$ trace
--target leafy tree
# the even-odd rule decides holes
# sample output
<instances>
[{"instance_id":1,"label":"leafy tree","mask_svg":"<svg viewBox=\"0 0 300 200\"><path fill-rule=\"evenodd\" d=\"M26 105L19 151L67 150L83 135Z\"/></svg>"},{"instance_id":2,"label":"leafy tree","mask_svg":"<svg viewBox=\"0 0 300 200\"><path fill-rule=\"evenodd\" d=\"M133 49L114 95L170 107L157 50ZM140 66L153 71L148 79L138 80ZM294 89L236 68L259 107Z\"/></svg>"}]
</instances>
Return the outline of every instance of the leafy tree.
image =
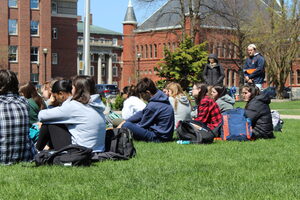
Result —
<instances>
[{"instance_id":1,"label":"leafy tree","mask_svg":"<svg viewBox=\"0 0 300 200\"><path fill-rule=\"evenodd\" d=\"M159 76L164 79L158 83L165 82L176 82L180 84L185 91L193 82L197 82L202 80L202 76L203 65L207 62L207 58L206 43L195 45L190 37L188 37L180 43L179 48L172 52L166 48L164 49L165 57L163 60L164 62L158 63L159 67L155 67L155 71L157 71Z\"/></svg>"},{"instance_id":2,"label":"leafy tree","mask_svg":"<svg viewBox=\"0 0 300 200\"><path fill-rule=\"evenodd\" d=\"M283 92L286 81L291 72L292 64L300 50L299 40L300 36L300 1L298 0L288 1L290 0L280 0L280 6L276 7L277 3L273 0L273 4L269 9L269 20L261 15L256 20L252 30L253 37L253 41L258 45L260 50L265 57L267 65L267 68L266 68L269 80L269 83L273 83L276 89L277 98L283 98Z\"/></svg>"}]
</instances>

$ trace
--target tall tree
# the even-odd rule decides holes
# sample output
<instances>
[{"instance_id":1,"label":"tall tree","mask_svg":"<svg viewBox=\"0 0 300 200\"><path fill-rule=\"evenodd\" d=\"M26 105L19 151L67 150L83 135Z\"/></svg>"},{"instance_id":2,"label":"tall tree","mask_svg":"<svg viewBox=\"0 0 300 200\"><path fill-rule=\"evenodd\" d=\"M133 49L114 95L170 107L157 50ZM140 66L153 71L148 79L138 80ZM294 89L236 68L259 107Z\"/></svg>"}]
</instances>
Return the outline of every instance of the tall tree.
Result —
<instances>
[{"instance_id":1,"label":"tall tree","mask_svg":"<svg viewBox=\"0 0 300 200\"><path fill-rule=\"evenodd\" d=\"M277 92L277 98L283 98L282 94L283 94L284 87L288 77L291 71L292 65L297 55L299 55L300 47L300 5L299 0L280 0L280 7L276 6L277 2L273 0L272 5L268 10L269 12L269 18L266 18L261 15L256 19L255 24L252 29L252 38L266 58L267 66L267 72L270 83L273 83L276 88Z\"/></svg>"}]
</instances>

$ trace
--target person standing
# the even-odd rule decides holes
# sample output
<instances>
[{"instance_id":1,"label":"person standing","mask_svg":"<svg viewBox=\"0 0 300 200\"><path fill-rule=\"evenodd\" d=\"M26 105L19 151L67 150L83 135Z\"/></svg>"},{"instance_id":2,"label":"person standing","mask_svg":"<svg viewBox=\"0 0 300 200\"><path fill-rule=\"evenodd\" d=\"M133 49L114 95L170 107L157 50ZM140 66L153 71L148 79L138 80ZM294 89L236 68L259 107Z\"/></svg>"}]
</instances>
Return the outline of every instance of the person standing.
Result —
<instances>
[{"instance_id":1,"label":"person standing","mask_svg":"<svg viewBox=\"0 0 300 200\"><path fill-rule=\"evenodd\" d=\"M251 84L255 84L260 90L262 89L262 85L264 81L265 75L265 60L263 56L259 53L256 50L256 45L252 44L250 44L247 48L248 57L245 62L244 69L244 74L246 83Z\"/></svg>"},{"instance_id":2,"label":"person standing","mask_svg":"<svg viewBox=\"0 0 300 200\"><path fill-rule=\"evenodd\" d=\"M7 165L19 162L26 161L31 161L36 153L33 143L29 138L29 106L27 100L23 97L19 96L18 80L14 72L7 70L0 70L0 139L0 164L4 164Z\"/></svg>"},{"instance_id":3,"label":"person standing","mask_svg":"<svg viewBox=\"0 0 300 200\"><path fill-rule=\"evenodd\" d=\"M223 67L219 64L217 56L214 54L210 54L208 57L208 62L205 66L203 72L203 78L206 84L210 86L215 85L223 85L223 81L225 76Z\"/></svg>"}]
</instances>

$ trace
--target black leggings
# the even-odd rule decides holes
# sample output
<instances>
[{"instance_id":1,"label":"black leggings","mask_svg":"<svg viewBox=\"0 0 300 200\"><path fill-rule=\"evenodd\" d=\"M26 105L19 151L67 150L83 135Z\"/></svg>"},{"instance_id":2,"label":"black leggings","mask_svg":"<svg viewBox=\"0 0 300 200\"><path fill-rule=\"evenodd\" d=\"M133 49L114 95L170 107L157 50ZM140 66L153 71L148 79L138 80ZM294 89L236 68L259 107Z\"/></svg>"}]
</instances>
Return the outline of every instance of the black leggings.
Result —
<instances>
[{"instance_id":1,"label":"black leggings","mask_svg":"<svg viewBox=\"0 0 300 200\"><path fill-rule=\"evenodd\" d=\"M39 137L36 144L36 148L40 151L44 149L44 148L48 143L48 145L51 149L58 150L62 148L71 144L71 135L68 130L66 126L63 124L45 124L41 126Z\"/></svg>"}]
</instances>

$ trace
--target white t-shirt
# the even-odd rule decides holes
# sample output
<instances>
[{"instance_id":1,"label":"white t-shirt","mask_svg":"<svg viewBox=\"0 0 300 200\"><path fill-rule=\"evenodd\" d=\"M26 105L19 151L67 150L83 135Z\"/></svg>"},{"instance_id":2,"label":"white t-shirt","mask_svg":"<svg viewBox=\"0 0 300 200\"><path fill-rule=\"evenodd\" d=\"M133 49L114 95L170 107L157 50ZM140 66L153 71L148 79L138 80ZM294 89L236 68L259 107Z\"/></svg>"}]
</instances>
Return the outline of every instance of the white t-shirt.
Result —
<instances>
[{"instance_id":1,"label":"white t-shirt","mask_svg":"<svg viewBox=\"0 0 300 200\"><path fill-rule=\"evenodd\" d=\"M135 96L131 96L125 100L123 104L122 114L122 118L125 120L126 120L132 116L137 112L143 110L146 106L146 105L142 100Z\"/></svg>"}]
</instances>

